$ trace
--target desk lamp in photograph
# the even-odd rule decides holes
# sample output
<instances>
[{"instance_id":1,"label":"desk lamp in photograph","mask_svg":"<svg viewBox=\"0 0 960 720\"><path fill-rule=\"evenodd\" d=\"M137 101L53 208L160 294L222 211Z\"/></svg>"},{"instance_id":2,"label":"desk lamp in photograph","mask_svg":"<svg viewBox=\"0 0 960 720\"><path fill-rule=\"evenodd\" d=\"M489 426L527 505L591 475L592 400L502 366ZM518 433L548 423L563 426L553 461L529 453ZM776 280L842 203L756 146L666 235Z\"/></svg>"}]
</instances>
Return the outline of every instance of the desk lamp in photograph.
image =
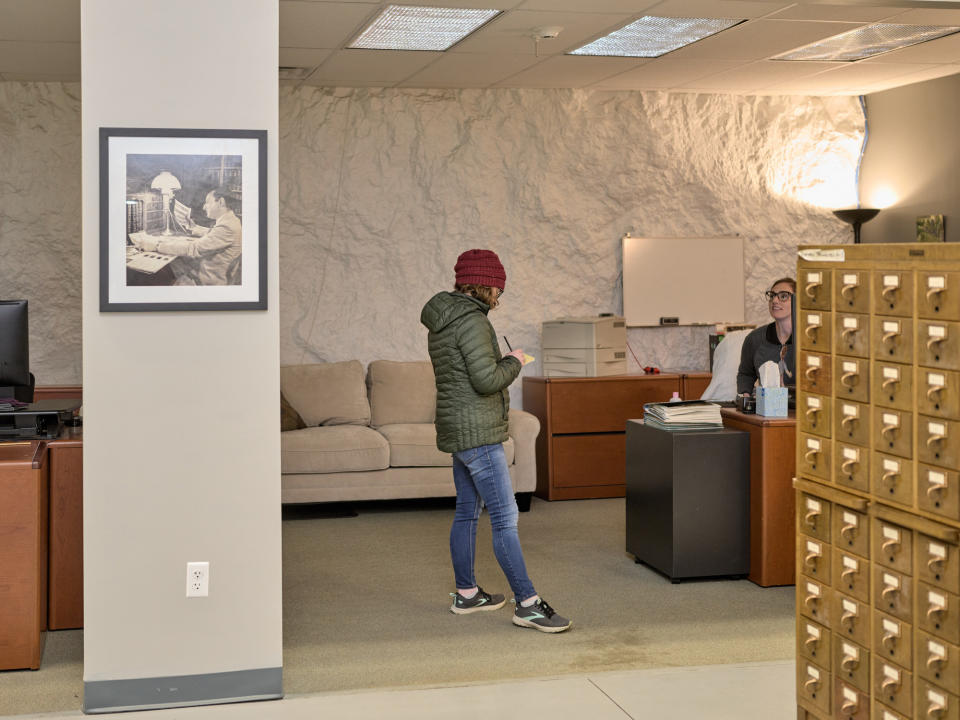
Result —
<instances>
[{"instance_id":1,"label":"desk lamp in photograph","mask_svg":"<svg viewBox=\"0 0 960 720\"><path fill-rule=\"evenodd\" d=\"M151 184L151 189L160 191L163 203L164 223L164 229L161 235L172 235L171 226L171 205L173 198L174 191L181 189L181 184L173 174L168 171L164 170L154 178Z\"/></svg>"},{"instance_id":2,"label":"desk lamp in photograph","mask_svg":"<svg viewBox=\"0 0 960 720\"><path fill-rule=\"evenodd\" d=\"M853 208L851 209L842 209L833 211L834 215L843 221L853 226L854 234L854 244L860 244L860 228L862 224L867 222L875 217L881 210L874 208Z\"/></svg>"}]
</instances>

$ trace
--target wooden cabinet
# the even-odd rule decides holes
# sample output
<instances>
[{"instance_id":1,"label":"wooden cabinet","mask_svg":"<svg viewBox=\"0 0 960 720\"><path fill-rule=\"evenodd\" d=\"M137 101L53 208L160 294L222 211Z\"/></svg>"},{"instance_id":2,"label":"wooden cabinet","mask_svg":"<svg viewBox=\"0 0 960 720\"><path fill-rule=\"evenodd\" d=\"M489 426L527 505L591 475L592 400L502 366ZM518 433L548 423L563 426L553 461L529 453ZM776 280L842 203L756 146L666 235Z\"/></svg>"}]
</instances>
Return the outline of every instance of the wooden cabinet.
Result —
<instances>
[{"instance_id":1,"label":"wooden cabinet","mask_svg":"<svg viewBox=\"0 0 960 720\"><path fill-rule=\"evenodd\" d=\"M580 378L524 377L523 382L523 408L540 419L541 430L536 442L537 464L537 496L549 500L618 497L625 496L625 433L627 419L642 418L644 403L668 401L674 392L681 392L683 375L679 374L655 374Z\"/></svg>"},{"instance_id":2,"label":"wooden cabinet","mask_svg":"<svg viewBox=\"0 0 960 720\"><path fill-rule=\"evenodd\" d=\"M37 440L0 443L0 670L19 669L39 669L47 624L48 467L46 442Z\"/></svg>"},{"instance_id":3,"label":"wooden cabinet","mask_svg":"<svg viewBox=\"0 0 960 720\"><path fill-rule=\"evenodd\" d=\"M49 597L48 626L50 630L81 628L83 624L83 529L82 428L65 428L59 438L48 442L50 471L49 552Z\"/></svg>"}]
</instances>

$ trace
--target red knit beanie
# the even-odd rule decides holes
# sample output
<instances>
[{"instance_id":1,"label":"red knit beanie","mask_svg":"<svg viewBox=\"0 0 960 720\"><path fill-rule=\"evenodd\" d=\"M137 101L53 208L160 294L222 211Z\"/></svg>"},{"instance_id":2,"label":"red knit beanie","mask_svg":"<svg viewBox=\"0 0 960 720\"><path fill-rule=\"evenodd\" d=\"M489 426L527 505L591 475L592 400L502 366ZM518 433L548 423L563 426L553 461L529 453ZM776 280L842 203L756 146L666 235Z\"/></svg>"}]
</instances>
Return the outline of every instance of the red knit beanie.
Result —
<instances>
[{"instance_id":1,"label":"red knit beanie","mask_svg":"<svg viewBox=\"0 0 960 720\"><path fill-rule=\"evenodd\" d=\"M506 276L504 268L495 252L483 249L471 249L460 255L455 266L456 280L457 285L472 284L490 287L496 287L503 290L505 286Z\"/></svg>"}]
</instances>

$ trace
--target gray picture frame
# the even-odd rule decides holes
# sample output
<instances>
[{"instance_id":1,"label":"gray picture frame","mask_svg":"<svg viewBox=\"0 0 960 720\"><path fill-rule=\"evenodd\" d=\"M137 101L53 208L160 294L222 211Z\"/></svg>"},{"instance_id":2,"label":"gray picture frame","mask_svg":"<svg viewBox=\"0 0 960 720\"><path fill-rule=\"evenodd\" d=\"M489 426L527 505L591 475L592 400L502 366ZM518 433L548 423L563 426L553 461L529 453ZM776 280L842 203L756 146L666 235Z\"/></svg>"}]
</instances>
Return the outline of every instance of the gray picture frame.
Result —
<instances>
[{"instance_id":1,"label":"gray picture frame","mask_svg":"<svg viewBox=\"0 0 960 720\"><path fill-rule=\"evenodd\" d=\"M101 127L99 131L100 312L125 312L267 310L267 130L237 130ZM218 211L225 216L228 199L231 223L218 228L218 245L224 245L223 234L233 231L230 248L213 249L190 242L208 235L227 218L214 219L218 212L209 211L205 202L219 201L220 190L228 186L224 178L229 177L229 196ZM174 189L157 187L160 176L175 178L169 182ZM233 255L228 276L225 258L215 257L226 250ZM166 220L165 230L156 231L157 211ZM145 198L150 205L149 214L137 197ZM182 192L190 201L184 204L175 195ZM171 217L184 222L183 227L174 221L171 233ZM152 186L144 179L155 173ZM219 162L219 176L211 166ZM145 215L154 226L151 233Z\"/></svg>"}]
</instances>

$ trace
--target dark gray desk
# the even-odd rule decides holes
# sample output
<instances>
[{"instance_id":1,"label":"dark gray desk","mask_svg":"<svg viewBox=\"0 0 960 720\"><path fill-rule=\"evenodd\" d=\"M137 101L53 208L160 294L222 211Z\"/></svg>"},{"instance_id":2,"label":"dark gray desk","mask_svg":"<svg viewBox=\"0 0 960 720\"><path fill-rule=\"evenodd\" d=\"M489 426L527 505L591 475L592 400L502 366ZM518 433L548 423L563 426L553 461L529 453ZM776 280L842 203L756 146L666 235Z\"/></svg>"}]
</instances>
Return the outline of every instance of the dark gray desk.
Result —
<instances>
[{"instance_id":1,"label":"dark gray desk","mask_svg":"<svg viewBox=\"0 0 960 720\"><path fill-rule=\"evenodd\" d=\"M695 577L747 575L750 569L749 433L729 429L671 432L645 426L641 421L629 420L626 429L626 550L637 559L666 575L671 581Z\"/></svg>"}]
</instances>

